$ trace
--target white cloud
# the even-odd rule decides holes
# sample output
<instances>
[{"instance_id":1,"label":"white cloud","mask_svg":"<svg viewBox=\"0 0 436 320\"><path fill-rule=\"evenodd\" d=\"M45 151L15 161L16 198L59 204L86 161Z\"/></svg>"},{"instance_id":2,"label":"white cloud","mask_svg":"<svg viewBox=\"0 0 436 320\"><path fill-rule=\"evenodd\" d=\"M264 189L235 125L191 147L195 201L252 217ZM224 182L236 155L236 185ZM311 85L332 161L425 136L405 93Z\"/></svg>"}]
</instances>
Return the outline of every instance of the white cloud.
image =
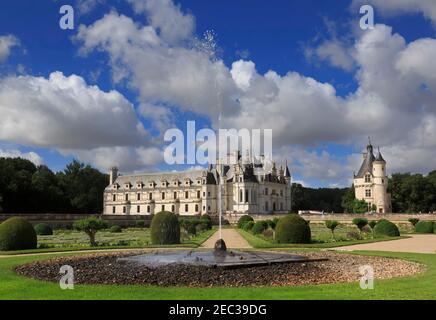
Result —
<instances>
[{"instance_id":1,"label":"white cloud","mask_svg":"<svg viewBox=\"0 0 436 320\"><path fill-rule=\"evenodd\" d=\"M61 153L66 156L72 155L81 161L92 164L103 171L107 171L111 166L118 166L122 172L126 172L135 171L141 168L141 170L152 167L163 161L163 154L161 150L155 147L126 147L117 146L113 147L103 147L90 150L61 150Z\"/></svg>"},{"instance_id":2,"label":"white cloud","mask_svg":"<svg viewBox=\"0 0 436 320\"><path fill-rule=\"evenodd\" d=\"M436 23L436 2L433 0L354 0L352 5L353 9L360 5L367 4L372 5L379 9L382 14L389 15L394 15L408 13L419 13L423 14L426 18L430 19L434 23Z\"/></svg>"},{"instance_id":3,"label":"white cloud","mask_svg":"<svg viewBox=\"0 0 436 320\"><path fill-rule=\"evenodd\" d=\"M26 159L32 162L36 165L40 165L44 164L44 161L42 157L35 152L23 152L17 149L0 149L0 158L19 158Z\"/></svg>"},{"instance_id":4,"label":"white cloud","mask_svg":"<svg viewBox=\"0 0 436 320\"><path fill-rule=\"evenodd\" d=\"M103 92L96 86L88 86L82 78L75 75L65 76L60 72L53 72L48 78L27 76L9 77L0 80L0 140L4 140L30 146L37 147L80 149L90 149L98 147L120 145L141 145L147 137L146 131L138 121L133 107L118 91Z\"/></svg>"},{"instance_id":5,"label":"white cloud","mask_svg":"<svg viewBox=\"0 0 436 320\"><path fill-rule=\"evenodd\" d=\"M310 60L314 59L322 61L326 61L333 66L342 69L346 71L351 71L354 66L353 59L350 52L348 50L340 41L336 40L325 40L322 44L315 48L307 47L305 49L305 54L307 59Z\"/></svg>"},{"instance_id":6,"label":"white cloud","mask_svg":"<svg viewBox=\"0 0 436 320\"><path fill-rule=\"evenodd\" d=\"M193 111L216 119L219 112L217 106L219 99L225 113L237 114L239 110L235 97L238 90L232 79L230 72L221 60L211 61L210 57L202 50L190 45L174 46L161 37L153 26L141 26L135 23L131 18L112 12L89 26L80 25L77 38L82 44L81 52L85 54L93 50L99 50L108 52L115 82L127 80L129 86L139 91L141 103L150 103L157 101L177 106L183 110Z\"/></svg>"},{"instance_id":7,"label":"white cloud","mask_svg":"<svg viewBox=\"0 0 436 320\"><path fill-rule=\"evenodd\" d=\"M20 42L18 38L12 35L7 35L5 36L0 36L0 63L5 61L9 56L13 47L16 47L20 45Z\"/></svg>"},{"instance_id":8,"label":"white cloud","mask_svg":"<svg viewBox=\"0 0 436 320\"><path fill-rule=\"evenodd\" d=\"M160 37L165 41L169 43L176 43L182 40L190 39L192 37L195 27L195 18L190 14L186 14L181 11L180 6L176 6L171 0L126 0L133 5L134 10L138 13L145 13L147 16L151 26L158 31Z\"/></svg>"}]
</instances>

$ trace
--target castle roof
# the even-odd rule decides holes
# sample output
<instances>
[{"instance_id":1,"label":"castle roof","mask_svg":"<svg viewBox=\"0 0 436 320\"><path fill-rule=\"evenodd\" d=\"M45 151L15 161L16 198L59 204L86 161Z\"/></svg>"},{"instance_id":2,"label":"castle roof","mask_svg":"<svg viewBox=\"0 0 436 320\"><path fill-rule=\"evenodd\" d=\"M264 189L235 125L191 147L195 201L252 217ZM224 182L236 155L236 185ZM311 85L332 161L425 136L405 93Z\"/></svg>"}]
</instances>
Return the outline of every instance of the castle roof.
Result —
<instances>
[{"instance_id":1,"label":"castle roof","mask_svg":"<svg viewBox=\"0 0 436 320\"><path fill-rule=\"evenodd\" d=\"M367 146L367 150L364 161L363 162L356 176L354 177L359 178L363 178L367 172L372 173L373 167L373 163L376 159L373 153L373 147L370 142Z\"/></svg>"},{"instance_id":2,"label":"castle roof","mask_svg":"<svg viewBox=\"0 0 436 320\"><path fill-rule=\"evenodd\" d=\"M375 160L375 161L382 162L386 163L386 162L383 157L380 151L380 148L378 148L378 154Z\"/></svg>"}]
</instances>

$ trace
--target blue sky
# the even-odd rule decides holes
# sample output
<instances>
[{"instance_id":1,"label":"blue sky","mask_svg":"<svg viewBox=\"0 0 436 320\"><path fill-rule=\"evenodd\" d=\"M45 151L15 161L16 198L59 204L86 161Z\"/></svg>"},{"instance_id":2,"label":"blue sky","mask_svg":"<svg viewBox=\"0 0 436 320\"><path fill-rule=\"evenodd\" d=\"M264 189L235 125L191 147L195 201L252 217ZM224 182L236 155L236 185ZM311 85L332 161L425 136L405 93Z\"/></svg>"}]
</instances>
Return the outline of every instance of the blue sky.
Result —
<instances>
[{"instance_id":1,"label":"blue sky","mask_svg":"<svg viewBox=\"0 0 436 320\"><path fill-rule=\"evenodd\" d=\"M376 28L368 31L359 30L359 1L275 1L211 1L100 0L42 1L18 0L5 3L0 11L0 111L3 115L0 125L0 156L24 156L39 164L44 163L54 170L61 170L73 157L104 170L112 163L120 166L121 171L184 169L189 166L167 166L161 158L162 133L175 125L184 131L186 120L196 120L198 127L214 126L214 117L213 90L208 83L218 74L225 79L220 89L229 101L241 100L224 115L228 127L272 128L276 160L281 163L288 159L294 179L310 186L346 186L360 163L360 153L371 135L375 145L380 145L390 172L426 172L435 168L435 109L433 94L436 84L432 69L423 68L420 63L433 56L436 16L433 2L410 0L398 5L391 1L367 0L374 7ZM213 30L220 50L220 66L204 60L195 65L198 53L191 43L209 30ZM59 29L59 7L69 3L75 10L75 30ZM155 34L159 45L144 42L142 27ZM116 37L117 30L130 28L122 37ZM190 79L201 68L200 81ZM114 28L106 34L98 25ZM116 97L109 96L112 89L118 93ZM152 61L169 62L160 66ZM54 71L60 75L49 80Z\"/></svg>"}]
</instances>

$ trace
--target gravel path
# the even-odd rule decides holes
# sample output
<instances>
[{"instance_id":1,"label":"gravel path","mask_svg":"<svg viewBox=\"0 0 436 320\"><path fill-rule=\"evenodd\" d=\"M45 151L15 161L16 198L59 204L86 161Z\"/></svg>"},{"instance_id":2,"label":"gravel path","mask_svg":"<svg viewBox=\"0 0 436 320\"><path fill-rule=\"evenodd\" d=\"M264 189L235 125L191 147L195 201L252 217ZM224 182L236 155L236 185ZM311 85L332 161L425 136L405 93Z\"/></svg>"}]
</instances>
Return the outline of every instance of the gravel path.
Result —
<instances>
[{"instance_id":1,"label":"gravel path","mask_svg":"<svg viewBox=\"0 0 436 320\"><path fill-rule=\"evenodd\" d=\"M60 277L59 271L61 266L70 264L74 269L75 284L112 284L172 286L204 287L221 286L231 287L252 286L282 286L326 284L345 282L356 282L357 286L361 276L359 272L359 267L365 265L373 266L375 279L384 279L409 275L424 271L425 267L417 263L395 259L354 255L331 252L305 252L304 255L313 258L326 258L330 260L313 262L279 264L268 266L233 269L226 269L188 266L184 265L171 265L154 269L130 263L117 262L117 258L133 254L121 253L110 253L71 257L65 257L32 263L18 267L14 270L22 275L42 280L57 282Z\"/></svg>"},{"instance_id":2,"label":"gravel path","mask_svg":"<svg viewBox=\"0 0 436 320\"><path fill-rule=\"evenodd\" d=\"M222 229L222 237L224 240L226 244L227 248L240 249L245 249L252 248L252 246L234 229ZM219 231L215 233L207 240L200 246L203 248L214 248L215 243L219 238Z\"/></svg>"},{"instance_id":3,"label":"gravel path","mask_svg":"<svg viewBox=\"0 0 436 320\"><path fill-rule=\"evenodd\" d=\"M422 234L420 235L413 235L409 238L402 239L389 241L385 241L373 243L355 245L340 247L336 250L344 250L348 251L359 250L382 251L399 252L424 253L436 253L436 235L428 234Z\"/></svg>"}]
</instances>

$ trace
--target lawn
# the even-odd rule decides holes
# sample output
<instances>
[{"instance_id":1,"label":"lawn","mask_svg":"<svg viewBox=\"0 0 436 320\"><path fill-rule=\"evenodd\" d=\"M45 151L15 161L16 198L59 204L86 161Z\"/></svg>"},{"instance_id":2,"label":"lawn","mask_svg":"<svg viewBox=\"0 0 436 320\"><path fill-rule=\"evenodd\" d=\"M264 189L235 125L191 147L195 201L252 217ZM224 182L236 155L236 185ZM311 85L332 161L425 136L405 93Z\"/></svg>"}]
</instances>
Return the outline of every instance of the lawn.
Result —
<instances>
[{"instance_id":1,"label":"lawn","mask_svg":"<svg viewBox=\"0 0 436 320\"><path fill-rule=\"evenodd\" d=\"M428 266L427 271L421 274L410 277L376 281L374 290L361 290L358 283L351 283L331 285L287 287L269 287L227 288L223 287L205 288L190 288L182 287L170 288L150 286L77 285L74 290L61 290L58 284L38 281L17 275L11 270L14 266L37 260L60 256L55 254L43 257L29 256L19 256L0 258L0 299L155 299L248 299L252 300L261 299L436 299L436 254L387 253L379 252L362 252L358 254L377 255L411 260L422 263Z\"/></svg>"},{"instance_id":2,"label":"lawn","mask_svg":"<svg viewBox=\"0 0 436 320\"><path fill-rule=\"evenodd\" d=\"M11 251L0 251L0 255L10 255L36 253L55 252L66 251L112 249L131 248L151 248L156 247L151 244L149 228L130 228L123 229L121 233L112 233L108 230L99 231L96 236L98 247L90 247L88 236L83 232L68 230L55 230L53 236L38 236L38 249L31 250ZM182 233L181 244L166 247L189 247L194 248L199 246L213 234L218 229L214 228L212 230L208 230L200 233L195 236L187 236Z\"/></svg>"},{"instance_id":3,"label":"lawn","mask_svg":"<svg viewBox=\"0 0 436 320\"><path fill-rule=\"evenodd\" d=\"M340 224L335 231L335 237L334 239L331 232L324 224L318 223L312 223L310 224L312 239L312 244L279 244L274 241L273 237L268 237L261 234L255 235L251 232L245 231L241 229L236 229L249 243L249 244L255 248L330 248L351 245L400 239L398 237L393 237L373 238L371 231L361 232L361 239L354 238L354 236L359 236L360 233L356 226ZM404 228L402 234L406 234L406 233Z\"/></svg>"}]
</instances>

